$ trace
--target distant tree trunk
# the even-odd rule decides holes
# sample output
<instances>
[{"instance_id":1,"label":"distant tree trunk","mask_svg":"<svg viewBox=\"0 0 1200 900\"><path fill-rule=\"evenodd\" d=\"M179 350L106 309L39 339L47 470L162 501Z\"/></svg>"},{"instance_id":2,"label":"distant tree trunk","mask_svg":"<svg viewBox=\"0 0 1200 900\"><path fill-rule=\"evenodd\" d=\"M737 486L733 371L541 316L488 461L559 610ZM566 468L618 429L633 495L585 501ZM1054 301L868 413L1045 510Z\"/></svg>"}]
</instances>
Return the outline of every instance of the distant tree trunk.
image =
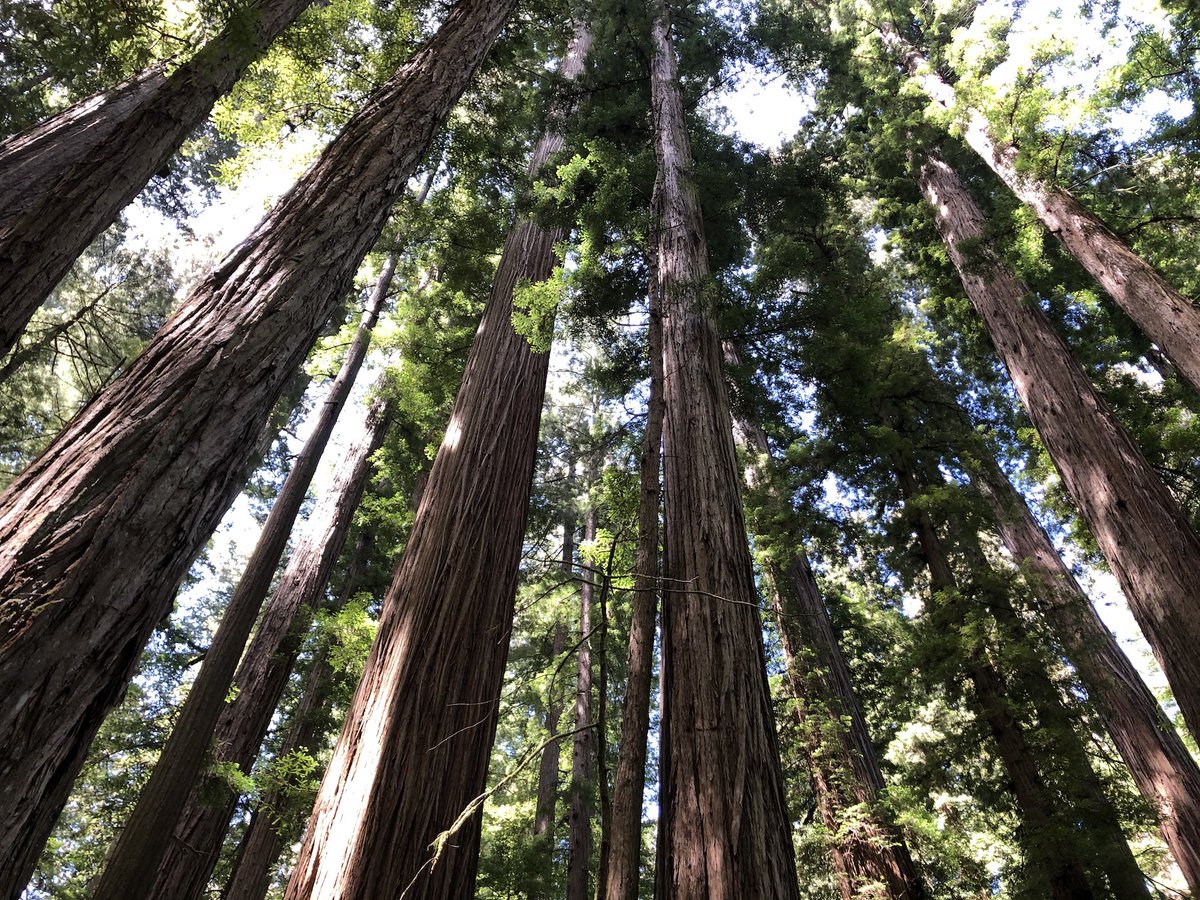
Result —
<instances>
[{"instance_id":1,"label":"distant tree trunk","mask_svg":"<svg viewBox=\"0 0 1200 900\"><path fill-rule=\"evenodd\" d=\"M769 547L764 570L781 640L788 684L795 703L807 762L822 823L831 836L830 847L841 898L851 900L869 889L873 896L895 900L923 900L927 896L905 840L879 807L879 799L886 784L830 618L801 541L790 533L773 540L755 536L756 547ZM755 459L745 476L751 488L761 483L770 458L769 440L763 428L743 419L737 426Z\"/></svg>"},{"instance_id":2,"label":"distant tree trunk","mask_svg":"<svg viewBox=\"0 0 1200 900\"><path fill-rule=\"evenodd\" d=\"M722 370L721 344L705 297L710 276L700 206L691 175L693 166L667 12L664 0L653 0L651 86L655 149L658 171L656 195L657 281L663 319L664 393L664 484L668 553L664 592L670 748L665 794L660 800L667 858L666 897L714 897L795 898L799 896L791 833L765 665L761 617L739 492L739 477Z\"/></svg>"},{"instance_id":3,"label":"distant tree trunk","mask_svg":"<svg viewBox=\"0 0 1200 900\"><path fill-rule=\"evenodd\" d=\"M270 886L272 868L284 848L274 816L286 813L286 799L272 791L261 798L241 843L230 879L222 895L222 900L263 900ZM314 754L321 750L325 733L324 720L336 675L329 662L328 645L322 645L313 661L298 704L292 714L288 731L280 750L281 755L302 751ZM340 591L331 608L339 611L351 600L361 583L372 545L371 532L363 530L347 564ZM227 809L226 823L232 815L232 809ZM155 896L175 896L161 892ZM167 868L165 863L159 874Z\"/></svg>"},{"instance_id":4,"label":"distant tree trunk","mask_svg":"<svg viewBox=\"0 0 1200 900\"><path fill-rule=\"evenodd\" d=\"M375 93L264 221L197 288L121 377L98 396L0 496L0 695L17 699L0 707L0 858L8 862L0 878L0 897L22 889L104 716L120 697L154 626L166 614L180 579L241 486L236 480L282 387L306 355L380 231L399 193L422 159L442 122L511 11L514 0L460 0L435 37Z\"/></svg>"},{"instance_id":5,"label":"distant tree trunk","mask_svg":"<svg viewBox=\"0 0 1200 900\"><path fill-rule=\"evenodd\" d=\"M921 172L922 188L935 211L937 224L969 297L982 319L1044 444L1122 588L1133 612L1169 681L1191 731L1200 734L1200 624L1193 610L1196 573L1200 571L1200 539L1172 494L1100 396L1053 327L1031 299L1031 291L984 248L968 257L960 245L983 240L984 219L975 201L953 171L939 158L929 157Z\"/></svg>"},{"instance_id":6,"label":"distant tree trunk","mask_svg":"<svg viewBox=\"0 0 1200 900\"><path fill-rule=\"evenodd\" d=\"M1132 251L1128 244L1074 198L1067 190L1022 172L1016 167L1017 147L994 139L988 120L979 110L969 109L962 138L1032 211L1162 352L1192 389L1200 394L1200 309L1173 287L1154 267ZM923 55L889 29L884 29L885 40L902 53L908 71L930 98L948 110L955 110L957 103L956 91L929 64Z\"/></svg>"},{"instance_id":7,"label":"distant tree trunk","mask_svg":"<svg viewBox=\"0 0 1200 900\"><path fill-rule=\"evenodd\" d=\"M971 479L990 505L1003 541L1039 601L1039 609L1053 627L1143 797L1157 813L1161 831L1192 892L1200 896L1200 769L1148 688L1054 548L1050 538L1034 518L1026 502L989 454L978 454Z\"/></svg>"},{"instance_id":8,"label":"distant tree trunk","mask_svg":"<svg viewBox=\"0 0 1200 900\"><path fill-rule=\"evenodd\" d=\"M511 325L513 290L522 278L539 283L551 275L559 232L519 221L506 242L445 437L434 462L405 552L385 601L376 639L325 778L286 895L288 899L363 900L406 892L408 897L457 898L473 894L481 820L478 802L484 788L514 610L517 580L549 355L533 351ZM547 158L563 146L558 111L534 152L529 171L538 173ZM560 71L574 79L581 71L591 38L580 28ZM438 836L456 829L443 843Z\"/></svg>"},{"instance_id":9,"label":"distant tree trunk","mask_svg":"<svg viewBox=\"0 0 1200 900\"><path fill-rule=\"evenodd\" d=\"M592 710L593 674L590 636L592 631L592 609L594 597L594 577L590 564L582 568L580 591L580 623L581 639L577 652L577 676L574 712L574 733L570 797L571 801L568 858L567 900L588 900L589 871L592 846L592 812L591 791L593 786L596 745ZM584 515L583 542L595 542L597 530L597 508L590 500Z\"/></svg>"},{"instance_id":10,"label":"distant tree trunk","mask_svg":"<svg viewBox=\"0 0 1200 900\"><path fill-rule=\"evenodd\" d=\"M638 537L629 639L627 684L623 706L620 745L614 783L605 895L598 900L637 900L642 842L642 811L649 725L650 692L654 658L654 629L657 609L661 446L664 410L663 405L662 319L656 298L652 292L647 333L651 377L639 472Z\"/></svg>"},{"instance_id":11,"label":"distant tree trunk","mask_svg":"<svg viewBox=\"0 0 1200 900\"><path fill-rule=\"evenodd\" d=\"M538 786L535 808L534 836L544 836L544 844L553 847L553 831L557 793L561 749L559 740L550 740L543 749L540 762ZM552 695L548 700L546 716L546 731L549 736L557 735L562 709L562 699ZM557 660L566 648L566 626L560 622L555 625L552 649L553 658ZM567 545L564 541L564 558Z\"/></svg>"},{"instance_id":12,"label":"distant tree trunk","mask_svg":"<svg viewBox=\"0 0 1200 900\"><path fill-rule=\"evenodd\" d=\"M151 67L108 91L93 96L0 143L0 293L5 299L5 313L0 319L0 358L14 346L32 316L88 245L109 226L209 114L215 102L228 91L261 52L311 4L312 0L253 0L239 7L221 33L168 75L165 63Z\"/></svg>"},{"instance_id":13,"label":"distant tree trunk","mask_svg":"<svg viewBox=\"0 0 1200 900\"><path fill-rule=\"evenodd\" d=\"M1058 800L1044 779L1011 704L1005 680L988 659L977 641L959 648L959 658L969 681L977 710L993 736L1019 812L1022 839L1032 866L1045 875L1054 900L1083 900L1094 897L1081 860L1074 854L1074 845L1060 846L1053 836L1059 827L1067 834L1071 828L1059 819ZM963 596L929 514L914 502L920 492L916 477L907 465L897 465L897 479L930 576L932 614L948 634L960 634L967 623Z\"/></svg>"}]
</instances>

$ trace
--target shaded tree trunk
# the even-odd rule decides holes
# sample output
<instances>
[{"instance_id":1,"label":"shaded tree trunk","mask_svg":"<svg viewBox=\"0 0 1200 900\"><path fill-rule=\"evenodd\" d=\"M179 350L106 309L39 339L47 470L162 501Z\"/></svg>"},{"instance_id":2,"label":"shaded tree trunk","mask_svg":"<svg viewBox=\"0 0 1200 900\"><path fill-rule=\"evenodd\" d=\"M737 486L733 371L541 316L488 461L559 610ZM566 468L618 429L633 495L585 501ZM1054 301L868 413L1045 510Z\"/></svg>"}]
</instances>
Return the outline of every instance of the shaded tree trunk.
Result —
<instances>
[{"instance_id":1,"label":"shaded tree trunk","mask_svg":"<svg viewBox=\"0 0 1200 900\"><path fill-rule=\"evenodd\" d=\"M1039 770L1033 752L1010 704L1006 682L989 660L976 640L956 650L969 683L977 710L993 736L1020 815L1022 840L1031 864L1044 874L1054 900L1086 900L1093 897L1082 862L1073 852L1074 844L1060 845L1055 833L1070 834L1070 827L1058 816L1058 801ZM906 465L897 466L898 483L930 577L932 612L945 634L960 634L967 625L967 613L958 583L929 514L915 502L919 492L916 476Z\"/></svg>"},{"instance_id":2,"label":"shaded tree trunk","mask_svg":"<svg viewBox=\"0 0 1200 900\"><path fill-rule=\"evenodd\" d=\"M517 223L506 242L444 440L436 457L404 555L385 600L379 630L323 783L286 895L289 900L393 897L454 898L471 896L476 876L481 804L513 617L517 579L549 354L534 352L511 325L513 291L520 279L543 282L554 270L554 246L563 235L525 221ZM563 144L557 112L535 151L529 170L535 173ZM591 39L581 27L561 68L565 78L578 77Z\"/></svg>"},{"instance_id":3,"label":"shaded tree trunk","mask_svg":"<svg viewBox=\"0 0 1200 900\"><path fill-rule=\"evenodd\" d=\"M994 139L988 120L979 110L967 109L962 138L1038 218L1163 353L1193 390L1200 394L1200 309L1170 285L1163 276L1065 189L1020 171L1016 166L1017 147ZM933 100L951 112L957 108L956 90L941 77L920 52L886 27L883 32L886 42L900 51L910 74Z\"/></svg>"},{"instance_id":4,"label":"shaded tree trunk","mask_svg":"<svg viewBox=\"0 0 1200 900\"><path fill-rule=\"evenodd\" d=\"M285 381L298 368L382 227L396 199L511 10L515 0L460 0L435 37L374 94L308 172L241 245L200 284L126 372L78 415L47 450L0 495L0 695L16 699L0 708L0 857L9 863L0 879L0 895L12 895L24 885L105 713L118 701L155 623L162 619L181 578L240 487L236 479Z\"/></svg>"},{"instance_id":5,"label":"shaded tree trunk","mask_svg":"<svg viewBox=\"0 0 1200 900\"><path fill-rule=\"evenodd\" d=\"M990 505L1004 543L1038 599L1040 611L1052 625L1143 797L1157 813L1160 830L1193 893L1200 894L1200 770L1163 710L1056 551L1050 539L1033 516L1027 504L991 456L981 453L972 472L972 481Z\"/></svg>"},{"instance_id":6,"label":"shaded tree trunk","mask_svg":"<svg viewBox=\"0 0 1200 900\"><path fill-rule=\"evenodd\" d=\"M581 640L577 653L577 673L571 783L571 805L569 827L567 900L587 900L592 841L592 810L591 793L594 776L594 758L597 744L592 713L593 674L591 644L594 577L590 564L582 568L580 592L580 622ZM595 542L597 530L597 510L590 500L584 515L583 542Z\"/></svg>"},{"instance_id":7,"label":"shaded tree trunk","mask_svg":"<svg viewBox=\"0 0 1200 900\"><path fill-rule=\"evenodd\" d=\"M157 868L171 845L171 835L200 777L219 717L231 705L226 702L237 667L286 547L297 517L337 421L365 359L373 330L388 293L397 261L389 255L339 371L327 393L311 433L278 494L251 555L153 771L108 858L93 894L94 900L132 900L151 896L152 881L146 873ZM185 897L181 884L172 883L171 897ZM319 555L319 547L309 549Z\"/></svg>"},{"instance_id":8,"label":"shaded tree trunk","mask_svg":"<svg viewBox=\"0 0 1200 900\"><path fill-rule=\"evenodd\" d=\"M821 820L831 836L830 847L841 898L852 900L868 889L877 897L899 900L923 900L927 896L905 840L880 807L879 798L886 784L829 615L801 541L794 535L782 535L777 539L755 536L755 544L769 553L764 569L783 648L787 682L795 702L807 762ZM770 446L763 428L742 420L737 425L755 459L745 474L751 489L761 484L770 460Z\"/></svg>"},{"instance_id":9,"label":"shaded tree trunk","mask_svg":"<svg viewBox=\"0 0 1200 900\"><path fill-rule=\"evenodd\" d=\"M1031 299L1031 291L986 250L968 258L960 245L984 238L984 220L979 207L955 173L941 160L930 156L921 172L922 189L935 211L937 225L969 297L982 319L1049 454L1095 537L1171 685L1192 733L1200 733L1200 653L1200 618L1193 614L1196 572L1200 572L1200 540L1182 509L1090 382L1059 335Z\"/></svg>"},{"instance_id":10,"label":"shaded tree trunk","mask_svg":"<svg viewBox=\"0 0 1200 900\"><path fill-rule=\"evenodd\" d=\"M637 900L642 842L642 813L649 725L650 695L654 656L654 628L657 609L661 446L664 410L663 403L662 320L655 293L651 292L648 329L650 380L646 421L640 460L640 489L638 511L638 537L629 640L627 684L623 706L619 754L616 768L610 826L610 847L606 858L605 893L601 900Z\"/></svg>"},{"instance_id":11,"label":"shaded tree trunk","mask_svg":"<svg viewBox=\"0 0 1200 900\"><path fill-rule=\"evenodd\" d=\"M229 91L248 66L311 4L312 0L253 0L239 7L221 33L168 75L166 63L149 68L108 91L93 96L0 143L0 292L5 298L5 315L0 318L0 357L15 345L33 314L90 243L107 228L206 118L217 100Z\"/></svg>"},{"instance_id":12,"label":"shaded tree trunk","mask_svg":"<svg viewBox=\"0 0 1200 900\"><path fill-rule=\"evenodd\" d=\"M534 836L543 836L546 847L553 847L553 834L561 749L559 741L551 739L543 749L540 761L538 785L535 808ZM549 736L557 735L562 709L562 699L552 695L548 700L545 728ZM553 658L557 660L563 653L566 647L566 627L560 622L555 625L552 647ZM568 544L564 541L564 560L565 564Z\"/></svg>"},{"instance_id":13,"label":"shaded tree trunk","mask_svg":"<svg viewBox=\"0 0 1200 900\"><path fill-rule=\"evenodd\" d=\"M693 165L665 2L652 3L651 91L656 161L656 277L663 320L664 402L664 486L668 553L664 596L669 745L665 794L660 799L666 847L665 897L714 897L795 898L799 896L791 833L765 665L761 617L744 522L728 401L722 376L721 344L704 295L710 277L699 200L690 176Z\"/></svg>"}]
</instances>

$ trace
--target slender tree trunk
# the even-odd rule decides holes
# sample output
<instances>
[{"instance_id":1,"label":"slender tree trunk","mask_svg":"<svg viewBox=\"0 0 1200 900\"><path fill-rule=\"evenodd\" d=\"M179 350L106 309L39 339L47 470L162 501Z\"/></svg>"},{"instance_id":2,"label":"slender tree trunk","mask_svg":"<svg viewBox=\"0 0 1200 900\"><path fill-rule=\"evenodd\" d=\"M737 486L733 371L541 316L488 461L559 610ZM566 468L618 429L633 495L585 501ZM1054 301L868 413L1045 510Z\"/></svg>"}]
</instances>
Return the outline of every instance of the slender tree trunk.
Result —
<instances>
[{"instance_id":1,"label":"slender tree trunk","mask_svg":"<svg viewBox=\"0 0 1200 900\"><path fill-rule=\"evenodd\" d=\"M1169 681L1191 731L1200 734L1200 624L1200 618L1194 614L1195 580L1200 568L1200 540L1180 506L1089 381L1058 334L1031 299L1031 291L987 251L967 257L960 245L980 241L984 236L982 211L953 171L941 160L931 156L921 171L922 188L935 211L937 224L969 297L982 319L1044 444L1122 588L1133 612Z\"/></svg>"},{"instance_id":2,"label":"slender tree trunk","mask_svg":"<svg viewBox=\"0 0 1200 900\"><path fill-rule=\"evenodd\" d=\"M972 473L973 482L990 505L1004 543L1037 597L1040 611L1052 625L1140 791L1157 814L1160 830L1193 893L1200 894L1200 768L1108 628L1104 625L1085 593L1058 555L1050 539L1030 512L1028 505L990 455L980 454Z\"/></svg>"},{"instance_id":3,"label":"slender tree trunk","mask_svg":"<svg viewBox=\"0 0 1200 900\"><path fill-rule=\"evenodd\" d=\"M94 892L94 900L133 900L150 896L153 882L146 874L157 867L170 847L172 833L200 776L220 716L224 710L237 667L286 547L297 517L340 414L365 359L374 327L388 293L396 265L395 256L389 256L344 360L324 400L312 432L282 486L205 657L157 763L110 855ZM181 897L181 885L174 883L171 897Z\"/></svg>"},{"instance_id":4,"label":"slender tree trunk","mask_svg":"<svg viewBox=\"0 0 1200 900\"><path fill-rule=\"evenodd\" d=\"M830 845L841 898L852 900L864 891L875 891L870 895L897 900L923 900L927 896L906 842L878 805L885 783L875 750L829 615L801 541L794 535L782 535L777 541L756 536L755 546L771 548L764 568L782 643L787 679L796 707L805 753L821 819L832 838ZM745 475L751 489L759 485L770 462L770 448L765 430L749 421L739 421L737 427L755 458Z\"/></svg>"},{"instance_id":5,"label":"slender tree trunk","mask_svg":"<svg viewBox=\"0 0 1200 900\"><path fill-rule=\"evenodd\" d=\"M661 446L664 410L663 403L662 321L655 292L651 292L647 342L651 372L645 429L640 460L640 490L638 510L638 538L629 640L627 685L623 706L620 745L614 784L605 895L599 900L637 900L642 842L642 807L645 784L651 682L654 658L654 629L657 609Z\"/></svg>"},{"instance_id":6,"label":"slender tree trunk","mask_svg":"<svg viewBox=\"0 0 1200 900\"><path fill-rule=\"evenodd\" d=\"M553 740L547 743L542 752L535 809L534 836L544 836L544 843L549 847L553 846L553 832L561 750L559 741ZM547 735L557 735L562 709L562 700L556 696L550 696L548 700L546 719ZM566 627L560 622L555 625L552 648L553 658L558 659L566 649Z\"/></svg>"},{"instance_id":7,"label":"slender tree trunk","mask_svg":"<svg viewBox=\"0 0 1200 900\"><path fill-rule=\"evenodd\" d=\"M1073 852L1074 845L1061 846L1055 839L1055 831L1070 832L1069 826L1059 821L1058 802L1040 772L1022 727L1014 715L1004 679L988 659L978 642L960 648L959 656L971 687L977 709L993 736L1020 814L1021 834L1031 864L1044 873L1054 900L1086 900L1094 895L1088 883L1084 866ZM897 465L897 476L899 485L929 573L934 615L947 633L959 634L967 623L964 599L929 514L914 502L919 492L916 476L907 465Z\"/></svg>"},{"instance_id":8,"label":"slender tree trunk","mask_svg":"<svg viewBox=\"0 0 1200 900\"><path fill-rule=\"evenodd\" d=\"M512 9L514 0L460 0L435 37L374 94L302 179L248 238L203 281L125 373L81 412L46 451L0 495L0 694L11 699L0 708L0 858L9 861L0 879L0 897L23 888L102 718L121 695L153 627L166 613L180 579L240 487L236 478L285 382L308 352L443 121Z\"/></svg>"},{"instance_id":9,"label":"slender tree trunk","mask_svg":"<svg viewBox=\"0 0 1200 900\"><path fill-rule=\"evenodd\" d=\"M593 784L596 744L592 710L593 674L590 635L592 631L592 610L594 595L594 578L591 565L584 565L580 591L580 620L581 640L577 653L577 670L571 784L571 805L569 826L567 900L587 900L592 841L592 811L591 792ZM583 542L595 542L597 530L597 509L590 500L584 516Z\"/></svg>"},{"instance_id":10,"label":"slender tree trunk","mask_svg":"<svg viewBox=\"0 0 1200 900\"><path fill-rule=\"evenodd\" d=\"M1200 309L1169 284L1155 268L1131 250L1128 244L1063 188L1020 171L1016 166L1017 148L994 138L987 118L979 110L968 109L963 132L964 140L1058 239L1171 362L1181 377L1200 394ZM942 78L919 51L902 40L893 30L883 29L885 41L902 53L909 73L935 102L953 112L957 106L956 90Z\"/></svg>"},{"instance_id":11,"label":"slender tree trunk","mask_svg":"<svg viewBox=\"0 0 1200 900\"><path fill-rule=\"evenodd\" d=\"M456 898L471 895L475 881L480 822L478 801L484 789L513 615L519 562L549 356L535 351L511 327L512 293L519 280L544 281L554 269L553 247L562 235L525 221L517 224L507 240L445 437L434 462L406 550L385 601L376 639L325 778L286 895L289 900L393 897ZM535 151L529 170L535 173L563 144L557 112ZM565 78L580 74L590 39L581 27L561 68Z\"/></svg>"},{"instance_id":12,"label":"slender tree trunk","mask_svg":"<svg viewBox=\"0 0 1200 900\"><path fill-rule=\"evenodd\" d=\"M312 0L251 0L238 9L221 33L168 75L166 64L157 64L110 90L88 98L0 144L0 292L5 298L5 314L0 319L0 357L14 346L31 317L83 251L114 220L207 117L216 101L230 90L247 67L309 6Z\"/></svg>"},{"instance_id":13,"label":"slender tree trunk","mask_svg":"<svg viewBox=\"0 0 1200 900\"><path fill-rule=\"evenodd\" d=\"M666 577L666 613L670 758L662 812L668 845L667 897L713 897L798 898L792 839L765 665L760 612L739 492L739 477L722 370L721 344L704 295L710 277L699 201L691 179L692 161L666 7L663 0L653 0L651 86L658 177L657 198L657 277L663 320L664 392L664 485L669 556Z\"/></svg>"}]
</instances>

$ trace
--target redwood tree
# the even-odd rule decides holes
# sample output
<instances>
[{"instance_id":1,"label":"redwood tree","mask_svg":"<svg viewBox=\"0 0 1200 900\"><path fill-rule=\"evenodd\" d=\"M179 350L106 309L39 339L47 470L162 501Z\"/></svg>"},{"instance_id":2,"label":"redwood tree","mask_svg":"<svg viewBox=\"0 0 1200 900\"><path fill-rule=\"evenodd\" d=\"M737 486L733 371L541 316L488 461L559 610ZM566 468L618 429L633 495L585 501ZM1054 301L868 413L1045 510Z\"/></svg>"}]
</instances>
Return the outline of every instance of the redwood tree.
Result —
<instances>
[{"instance_id":1,"label":"redwood tree","mask_svg":"<svg viewBox=\"0 0 1200 900\"><path fill-rule=\"evenodd\" d=\"M14 700L0 710L0 858L9 861L0 880L0 894L13 894L23 887L102 718L121 695L152 629L165 615L178 582L240 487L237 478L284 383L306 355L448 113L511 11L514 0L461 0L432 39L375 92L306 174L245 241L207 276L127 371L80 413L47 450L0 495L0 693Z\"/></svg>"}]
</instances>

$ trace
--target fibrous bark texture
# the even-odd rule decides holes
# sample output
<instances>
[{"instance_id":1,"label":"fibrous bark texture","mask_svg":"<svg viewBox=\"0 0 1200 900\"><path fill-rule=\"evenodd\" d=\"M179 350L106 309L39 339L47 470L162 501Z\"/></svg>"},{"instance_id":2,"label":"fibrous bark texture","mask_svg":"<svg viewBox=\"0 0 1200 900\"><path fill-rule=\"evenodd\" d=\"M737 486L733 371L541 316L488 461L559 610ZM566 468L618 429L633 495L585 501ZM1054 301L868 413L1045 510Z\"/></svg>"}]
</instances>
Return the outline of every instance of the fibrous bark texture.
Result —
<instances>
[{"instance_id":1,"label":"fibrous bark texture","mask_svg":"<svg viewBox=\"0 0 1200 900\"><path fill-rule=\"evenodd\" d=\"M721 343L704 297L709 271L701 212L691 176L692 161L666 7L662 0L653 1L651 80L655 150L658 167L656 191L656 283L663 320L665 529L669 551L665 568L664 617L669 758L660 808L667 868L663 889L665 897L694 898L714 897L797 898L798 886L762 641L762 623L744 522L728 401L722 376Z\"/></svg>"},{"instance_id":2,"label":"fibrous bark texture","mask_svg":"<svg viewBox=\"0 0 1200 900\"><path fill-rule=\"evenodd\" d=\"M1034 518L1023 498L990 455L983 457L973 473L973 482L990 504L1004 544L1039 600L1039 609L1053 627L1143 797L1157 813L1160 830L1193 893L1200 894L1200 769L1159 705L1054 548L1050 538Z\"/></svg>"},{"instance_id":3,"label":"fibrous bark texture","mask_svg":"<svg viewBox=\"0 0 1200 900\"><path fill-rule=\"evenodd\" d=\"M1172 494L1100 396L1032 296L1028 288L983 248L969 258L961 245L968 241L978 245L984 234L984 218L977 204L952 169L940 158L929 157L921 172L922 189L935 211L937 225L969 298L981 317L1044 444L1122 588L1133 612L1169 681L1191 731L1200 733L1200 630L1200 616L1195 615L1195 578L1200 569L1200 539Z\"/></svg>"},{"instance_id":4,"label":"fibrous bark texture","mask_svg":"<svg viewBox=\"0 0 1200 900\"><path fill-rule=\"evenodd\" d=\"M23 887L97 728L124 688L153 627L167 613L178 582L240 487L238 476L283 385L302 361L376 239L392 206L511 10L514 0L460 0L434 38L372 95L317 162L243 243L209 274L124 374L82 411L43 454L0 495L0 694L10 699L0 710L0 857L9 862L0 880L0 896L12 895Z\"/></svg>"},{"instance_id":5,"label":"fibrous bark texture","mask_svg":"<svg viewBox=\"0 0 1200 900\"><path fill-rule=\"evenodd\" d=\"M0 144L0 293L5 299L5 314L0 319L0 357L13 348L31 317L91 241L109 226L209 114L215 102L231 88L250 63L311 4L312 0L253 0L240 7L221 33L169 74L165 65L154 66L108 91L92 96Z\"/></svg>"},{"instance_id":6,"label":"fibrous bark texture","mask_svg":"<svg viewBox=\"0 0 1200 900\"><path fill-rule=\"evenodd\" d=\"M620 745L614 783L605 897L599 900L637 900L642 842L642 811L649 725L650 692L654 658L654 635L659 579L658 573L661 445L664 413L662 393L663 368L662 353L662 320L654 293L650 299L648 346L651 377L639 472L638 539L628 654L628 674L622 714Z\"/></svg>"},{"instance_id":7,"label":"fibrous bark texture","mask_svg":"<svg viewBox=\"0 0 1200 900\"><path fill-rule=\"evenodd\" d=\"M150 896L154 881L146 874L156 868L171 845L171 835L200 776L217 722L223 712L237 666L287 544L302 505L339 416L367 354L372 331L388 292L397 261L389 256L350 347L318 413L312 431L281 488L205 656L204 662L190 689L154 769L112 851L93 894L95 900L133 900ZM174 883L172 897L183 897Z\"/></svg>"},{"instance_id":8,"label":"fibrous bark texture","mask_svg":"<svg viewBox=\"0 0 1200 900\"><path fill-rule=\"evenodd\" d=\"M559 233L524 221L517 224L507 240L444 439L436 457L403 558L385 600L379 630L323 783L286 895L289 900L373 900L384 897L458 898L472 896L481 822L477 802L484 789L514 609L517 576L549 356L534 352L511 325L513 291L520 279L543 282L552 272ZM578 76L591 39L581 28L561 69L566 78ZM538 142L530 168L535 173L564 140L554 127ZM441 843L438 836L453 829L454 834Z\"/></svg>"},{"instance_id":9,"label":"fibrous bark texture","mask_svg":"<svg viewBox=\"0 0 1200 900\"><path fill-rule=\"evenodd\" d=\"M995 139L986 117L976 109L967 110L962 138L1038 218L1165 355L1192 389L1200 393L1200 309L1173 287L1154 267L1135 253L1130 246L1065 189L1018 170L1016 146ZM922 54L890 31L885 31L885 40L902 51L908 71L935 102L949 110L957 109L956 91L929 64Z\"/></svg>"},{"instance_id":10,"label":"fibrous bark texture","mask_svg":"<svg viewBox=\"0 0 1200 900\"><path fill-rule=\"evenodd\" d=\"M782 645L788 683L794 700L808 766L821 819L832 838L830 847L841 898L852 900L868 889L873 897L901 900L924 900L926 894L906 842L879 806L880 794L884 788L883 775L828 612L801 541L796 535L783 535L772 540L756 536L756 545L775 547L764 568ZM755 460L745 475L750 488L760 485L771 457L766 431L751 422L739 421L738 429Z\"/></svg>"},{"instance_id":11,"label":"fibrous bark texture","mask_svg":"<svg viewBox=\"0 0 1200 900\"><path fill-rule=\"evenodd\" d=\"M592 843L592 808L591 797L596 741L592 710L593 674L591 639L594 580L589 566L584 566L580 590L580 626L581 638L577 653L577 673L572 761L568 853L567 900L587 900ZM583 541L588 544L596 540L597 510L590 501L584 517Z\"/></svg>"}]
</instances>

